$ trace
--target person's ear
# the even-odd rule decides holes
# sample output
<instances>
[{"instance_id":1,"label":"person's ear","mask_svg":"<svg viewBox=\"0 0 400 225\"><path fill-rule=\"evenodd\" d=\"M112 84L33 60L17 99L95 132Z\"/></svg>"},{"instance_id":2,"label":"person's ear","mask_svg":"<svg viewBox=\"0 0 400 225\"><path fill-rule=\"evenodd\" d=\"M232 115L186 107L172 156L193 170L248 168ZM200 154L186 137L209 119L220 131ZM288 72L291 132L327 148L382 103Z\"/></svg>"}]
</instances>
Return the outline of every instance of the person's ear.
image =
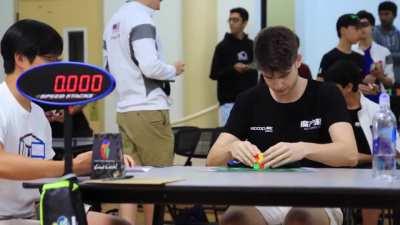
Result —
<instances>
[{"instance_id":1,"label":"person's ear","mask_svg":"<svg viewBox=\"0 0 400 225\"><path fill-rule=\"evenodd\" d=\"M342 27L339 29L340 37L341 38L342 38L344 33L346 32L344 31L348 28L346 27Z\"/></svg>"},{"instance_id":2,"label":"person's ear","mask_svg":"<svg viewBox=\"0 0 400 225\"><path fill-rule=\"evenodd\" d=\"M17 69L21 71L25 71L30 65L29 61L26 56L23 55L19 53L15 53L14 56L15 65L15 69Z\"/></svg>"},{"instance_id":3,"label":"person's ear","mask_svg":"<svg viewBox=\"0 0 400 225\"><path fill-rule=\"evenodd\" d=\"M297 54L295 62L295 65L297 69L301 66L302 62L302 60L303 60L301 55L299 54Z\"/></svg>"},{"instance_id":4,"label":"person's ear","mask_svg":"<svg viewBox=\"0 0 400 225\"><path fill-rule=\"evenodd\" d=\"M349 92L353 92L353 84L352 83L348 83L345 87L344 90L348 93Z\"/></svg>"}]
</instances>

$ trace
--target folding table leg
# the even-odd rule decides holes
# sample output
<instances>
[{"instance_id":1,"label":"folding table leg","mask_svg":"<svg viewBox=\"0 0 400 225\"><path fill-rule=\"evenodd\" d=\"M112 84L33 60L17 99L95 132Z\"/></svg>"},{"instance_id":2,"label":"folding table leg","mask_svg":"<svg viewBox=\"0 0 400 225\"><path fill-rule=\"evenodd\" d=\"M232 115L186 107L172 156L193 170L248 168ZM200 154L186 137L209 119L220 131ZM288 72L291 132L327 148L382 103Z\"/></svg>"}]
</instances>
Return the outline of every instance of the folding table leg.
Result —
<instances>
[{"instance_id":1,"label":"folding table leg","mask_svg":"<svg viewBox=\"0 0 400 225\"><path fill-rule=\"evenodd\" d=\"M153 221L153 225L163 225L164 223L164 213L165 207L164 209L164 204L155 204L154 210Z\"/></svg>"},{"instance_id":2,"label":"folding table leg","mask_svg":"<svg viewBox=\"0 0 400 225\"><path fill-rule=\"evenodd\" d=\"M394 219L393 224L396 225L400 225L400 208L398 207L396 208L394 208L393 211L393 221Z\"/></svg>"}]
</instances>

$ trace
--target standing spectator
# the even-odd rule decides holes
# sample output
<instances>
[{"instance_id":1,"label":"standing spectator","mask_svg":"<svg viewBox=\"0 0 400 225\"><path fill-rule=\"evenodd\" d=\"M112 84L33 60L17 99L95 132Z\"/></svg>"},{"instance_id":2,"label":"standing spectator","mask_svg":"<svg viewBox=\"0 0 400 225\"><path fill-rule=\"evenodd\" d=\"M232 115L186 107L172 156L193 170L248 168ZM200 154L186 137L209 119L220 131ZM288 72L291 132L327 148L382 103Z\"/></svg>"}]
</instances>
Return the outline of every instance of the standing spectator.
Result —
<instances>
[{"instance_id":1,"label":"standing spectator","mask_svg":"<svg viewBox=\"0 0 400 225\"><path fill-rule=\"evenodd\" d=\"M333 49L324 55L321 61L320 66L319 72L317 80L323 81L325 72L336 62L340 60L348 60L352 61L358 65L361 71L364 63L363 57L359 54L352 51L351 47L359 41L360 31L360 21L357 15L353 14L345 14L340 16L336 24L337 34L339 38L339 42L337 46Z\"/></svg>"},{"instance_id":2,"label":"standing spectator","mask_svg":"<svg viewBox=\"0 0 400 225\"><path fill-rule=\"evenodd\" d=\"M212 63L210 78L217 81L218 100L220 105L219 114L219 125L224 126L233 107L236 98L238 94L247 89L256 85L258 76L257 70L253 69L250 65L253 61L253 42L244 31L249 18L248 12L243 8L235 8L230 10L229 23L231 33L226 33L225 37L216 47Z\"/></svg>"},{"instance_id":3,"label":"standing spectator","mask_svg":"<svg viewBox=\"0 0 400 225\"><path fill-rule=\"evenodd\" d=\"M169 112L170 102L168 97L169 91L168 81L174 79L184 71L184 65L181 61L171 65L166 64L161 57L161 48L153 18L155 11L160 9L160 0L137 0L126 2L112 17L104 29L104 45L106 57L106 66L116 79L116 88L119 95L117 107L117 120L120 131L123 137L124 151L133 157L138 165L165 166L173 165L173 136L169 119ZM120 215L135 225L136 205L124 204L121 208ZM146 225L152 225L154 205L144 205Z\"/></svg>"},{"instance_id":4,"label":"standing spectator","mask_svg":"<svg viewBox=\"0 0 400 225\"><path fill-rule=\"evenodd\" d=\"M380 25L375 27L373 34L373 38L377 43L382 45L389 49L392 54L394 67L395 81L400 84L400 32L393 24L394 20L397 15L397 8L396 4L390 1L385 1L380 4L378 10L379 16L381 23Z\"/></svg>"},{"instance_id":5,"label":"standing spectator","mask_svg":"<svg viewBox=\"0 0 400 225\"><path fill-rule=\"evenodd\" d=\"M381 91L393 86L394 82L393 65L393 61L389 50L385 47L374 42L372 35L372 29L375 23L375 19L372 14L364 10L357 13L360 19L362 28L361 29L360 42L355 46L354 51L362 55L364 59L364 63L362 71L363 79L363 84L360 85L360 89L366 97L373 101L377 103L379 102L379 95Z\"/></svg>"}]
</instances>

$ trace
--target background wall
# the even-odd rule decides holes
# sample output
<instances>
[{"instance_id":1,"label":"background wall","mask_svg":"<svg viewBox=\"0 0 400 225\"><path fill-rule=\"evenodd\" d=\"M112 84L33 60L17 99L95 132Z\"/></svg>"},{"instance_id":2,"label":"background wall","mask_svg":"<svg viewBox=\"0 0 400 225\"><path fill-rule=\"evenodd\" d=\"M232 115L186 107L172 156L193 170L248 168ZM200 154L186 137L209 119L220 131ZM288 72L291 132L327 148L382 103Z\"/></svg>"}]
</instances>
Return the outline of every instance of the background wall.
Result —
<instances>
[{"instance_id":1,"label":"background wall","mask_svg":"<svg viewBox=\"0 0 400 225\"><path fill-rule=\"evenodd\" d=\"M267 0L267 26L271 26L282 25L286 26L291 29L294 29L295 25L295 19L294 15L295 11L295 1L297 6L298 1L292 0Z\"/></svg>"},{"instance_id":2,"label":"background wall","mask_svg":"<svg viewBox=\"0 0 400 225\"><path fill-rule=\"evenodd\" d=\"M8 28L15 20L15 1L13 0L1 0L0 3L0 36L1 38L4 34L4 33ZM0 82L4 79L4 75L3 62L2 57L0 57Z\"/></svg>"},{"instance_id":3,"label":"background wall","mask_svg":"<svg viewBox=\"0 0 400 225\"><path fill-rule=\"evenodd\" d=\"M382 0L355 1L341 0L330 1L321 0L295 0L295 29L301 40L301 51L306 62L310 67L313 73L313 76L316 76L322 56L337 45L338 41L336 30L336 22L339 16L346 13L355 13L361 10L367 10L375 15L376 23L380 23L377 12L378 5ZM395 23L396 27L400 27L399 18L396 18ZM400 7L400 0L395 0L394 2Z\"/></svg>"},{"instance_id":4,"label":"background wall","mask_svg":"<svg viewBox=\"0 0 400 225\"><path fill-rule=\"evenodd\" d=\"M198 112L206 108L216 104L216 92L215 83L208 78L210 71L210 66L214 48L217 42L217 1L213 0L193 0L191 1L183 1L183 24L184 34L183 38L184 44L184 59L186 63L186 70L184 80L184 111L185 115L190 115ZM217 118L216 110L192 121L187 124L205 127L209 127L216 126Z\"/></svg>"}]
</instances>

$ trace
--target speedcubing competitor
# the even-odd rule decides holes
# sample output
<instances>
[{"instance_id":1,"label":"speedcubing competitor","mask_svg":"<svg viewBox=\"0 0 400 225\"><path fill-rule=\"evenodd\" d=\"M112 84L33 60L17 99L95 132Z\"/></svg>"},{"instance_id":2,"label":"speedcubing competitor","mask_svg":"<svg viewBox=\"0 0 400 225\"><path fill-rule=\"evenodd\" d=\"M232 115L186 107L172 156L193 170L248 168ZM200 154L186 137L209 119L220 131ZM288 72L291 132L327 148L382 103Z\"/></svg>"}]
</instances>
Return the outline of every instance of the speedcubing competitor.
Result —
<instances>
[{"instance_id":1,"label":"speedcubing competitor","mask_svg":"<svg viewBox=\"0 0 400 225\"><path fill-rule=\"evenodd\" d=\"M225 127L225 131L220 135L210 152L207 159L207 166L225 166L229 160L235 159L246 165L251 166L256 162L256 156L262 152L264 158L261 163L270 168L285 167L332 167L353 166L357 165L357 149L352 127L349 120L344 99L339 90L335 85L302 78L298 75L298 68L301 64L302 60L298 52L298 46L295 34L286 27L271 27L261 31L256 38L255 47L255 58L264 81L257 86L239 95ZM237 207L233 206L225 213L222 221L222 225L245 225L306 224L310 222L323 225L342 225L343 216L340 209L273 207Z\"/></svg>"}]
</instances>

